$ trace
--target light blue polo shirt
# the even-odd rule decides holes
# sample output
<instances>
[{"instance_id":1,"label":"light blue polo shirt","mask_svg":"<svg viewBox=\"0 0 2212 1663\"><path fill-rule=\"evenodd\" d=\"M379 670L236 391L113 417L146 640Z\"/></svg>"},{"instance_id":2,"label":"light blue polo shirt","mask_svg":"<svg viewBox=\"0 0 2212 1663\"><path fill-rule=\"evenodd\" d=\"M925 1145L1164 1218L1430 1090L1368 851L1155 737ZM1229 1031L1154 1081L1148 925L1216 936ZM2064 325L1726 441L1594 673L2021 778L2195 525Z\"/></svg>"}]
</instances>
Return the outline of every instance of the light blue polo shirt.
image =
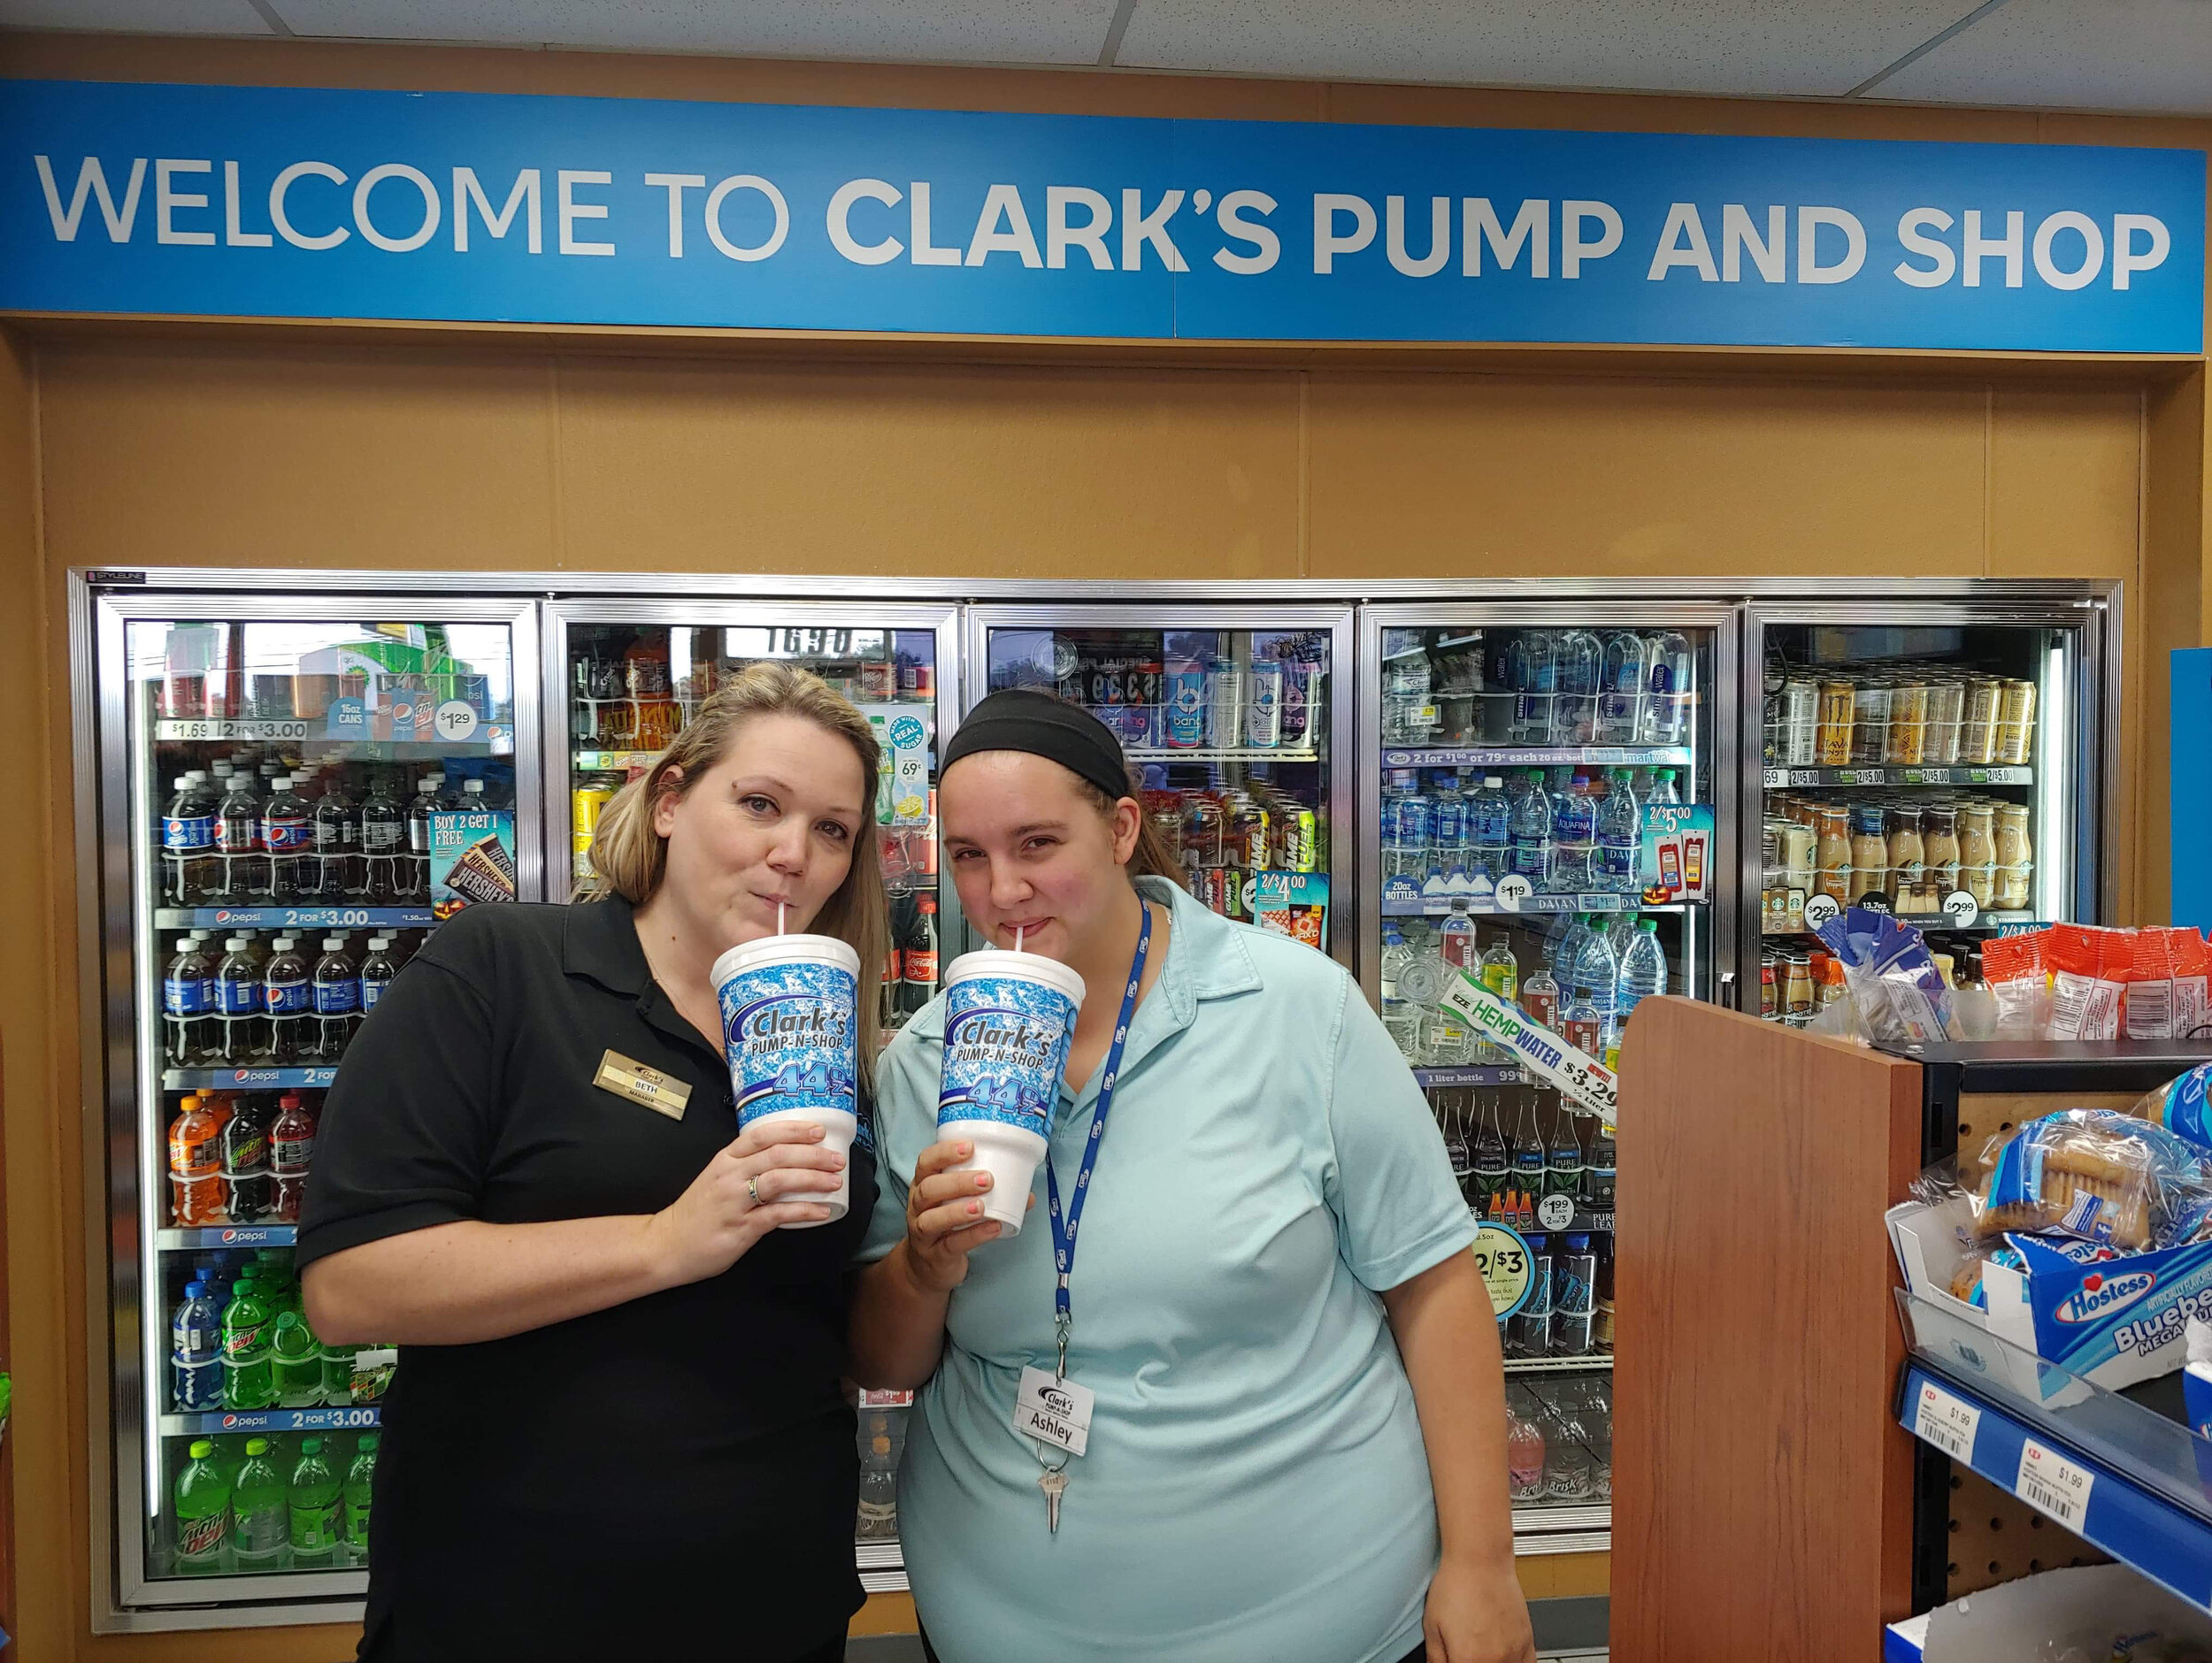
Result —
<instances>
[{"instance_id":1,"label":"light blue polo shirt","mask_svg":"<svg viewBox=\"0 0 2212 1663\"><path fill-rule=\"evenodd\" d=\"M1433 1497L1414 1398L1378 1295L1471 1245L1475 1232L1421 1090L1345 970L1308 946L1216 916L1172 885L1140 880L1174 909L1164 970L1134 1018L1084 1215L1073 1275L1070 1377L1097 1394L1087 1454L1071 1460L1060 1531L1050 1535L1035 1445L1010 1425L1019 1371L1055 1357L1052 1244L1041 1169L1035 1205L1019 1237L982 1245L950 1303L944 1358L911 1417L899 1488L900 1536L920 1613L946 1663L1356 1663L1398 1659L1421 1643L1425 1596L1440 1553ZM933 1140L944 1016L941 996L910 1020L886 1052L878 1073L883 1182L865 1256L881 1258L905 1235L905 1199L918 1154ZM1099 1085L1097 1071L1078 1096L1062 1089L1051 1143L1064 1198L1078 1169Z\"/></svg>"}]
</instances>

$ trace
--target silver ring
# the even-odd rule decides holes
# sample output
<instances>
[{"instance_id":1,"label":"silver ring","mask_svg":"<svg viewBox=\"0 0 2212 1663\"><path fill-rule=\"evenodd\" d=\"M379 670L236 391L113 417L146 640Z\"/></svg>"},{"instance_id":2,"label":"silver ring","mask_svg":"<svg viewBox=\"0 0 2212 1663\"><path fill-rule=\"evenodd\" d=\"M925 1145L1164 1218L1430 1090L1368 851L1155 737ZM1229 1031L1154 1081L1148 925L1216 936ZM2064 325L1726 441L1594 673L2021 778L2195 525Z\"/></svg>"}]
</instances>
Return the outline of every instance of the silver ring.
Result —
<instances>
[{"instance_id":1,"label":"silver ring","mask_svg":"<svg viewBox=\"0 0 2212 1663\"><path fill-rule=\"evenodd\" d=\"M758 1207L764 1204L757 1192L757 1176L748 1176L748 1192L753 1207Z\"/></svg>"}]
</instances>

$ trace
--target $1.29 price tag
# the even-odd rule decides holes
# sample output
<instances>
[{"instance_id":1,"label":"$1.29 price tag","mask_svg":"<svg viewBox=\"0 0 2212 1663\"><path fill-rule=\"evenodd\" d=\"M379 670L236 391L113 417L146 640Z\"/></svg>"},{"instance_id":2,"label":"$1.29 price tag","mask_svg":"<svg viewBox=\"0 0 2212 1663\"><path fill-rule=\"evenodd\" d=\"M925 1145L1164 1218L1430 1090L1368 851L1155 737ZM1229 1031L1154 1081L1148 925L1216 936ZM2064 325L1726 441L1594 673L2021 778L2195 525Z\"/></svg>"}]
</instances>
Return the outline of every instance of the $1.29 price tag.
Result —
<instances>
[{"instance_id":1,"label":"$1.29 price tag","mask_svg":"<svg viewBox=\"0 0 2212 1663\"><path fill-rule=\"evenodd\" d=\"M1915 1432L1921 1439L1941 1449L1956 1460L1970 1464L1980 1410L1925 1380L1922 1383L1916 1408Z\"/></svg>"},{"instance_id":2,"label":"$1.29 price tag","mask_svg":"<svg viewBox=\"0 0 2212 1663\"><path fill-rule=\"evenodd\" d=\"M2093 1473L2031 1438L2024 1440L2015 1486L2015 1495L2063 1526L2078 1533L2082 1527L2093 1479Z\"/></svg>"}]
</instances>

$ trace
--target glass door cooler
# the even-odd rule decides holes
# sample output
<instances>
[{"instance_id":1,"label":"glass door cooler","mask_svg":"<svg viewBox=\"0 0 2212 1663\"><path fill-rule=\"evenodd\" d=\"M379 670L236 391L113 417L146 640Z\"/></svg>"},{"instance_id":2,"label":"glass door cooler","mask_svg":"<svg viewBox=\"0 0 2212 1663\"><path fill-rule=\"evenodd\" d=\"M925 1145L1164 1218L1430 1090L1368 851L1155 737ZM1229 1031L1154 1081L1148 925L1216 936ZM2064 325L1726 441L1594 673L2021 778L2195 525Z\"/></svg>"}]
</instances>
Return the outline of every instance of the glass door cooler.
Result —
<instances>
[{"instance_id":1,"label":"glass door cooler","mask_svg":"<svg viewBox=\"0 0 2212 1663\"><path fill-rule=\"evenodd\" d=\"M96 1327L95 1417L107 1425L96 1456L96 1623L107 1629L203 1626L211 1607L227 1622L326 1620L349 1613L365 1590L366 1497L391 1350L326 1347L306 1323L291 1258L322 1099L352 1034L396 969L457 909L539 893L535 707L517 696L516 668L535 663L535 620L530 602L412 595L186 594L98 589L73 576L87 1092L104 1106L105 1321Z\"/></svg>"},{"instance_id":2,"label":"glass door cooler","mask_svg":"<svg viewBox=\"0 0 2212 1663\"><path fill-rule=\"evenodd\" d=\"M1733 962L1728 854L1733 832L1735 614L1724 607L1591 600L1578 604L1473 601L1371 606L1362 609L1362 858L1364 985L1431 1102L1471 1208L1522 1238L1532 1268L1526 1298L1499 1326L1509 1377L1510 1466L1517 1542L1525 1553L1603 1548L1609 1541L1614 1167L1612 1120L1515 1049L1496 1044L1446 999L1454 969L1474 979L1540 1038L1610 1067L1634 1003L1657 992L1716 998Z\"/></svg>"},{"instance_id":3,"label":"glass door cooler","mask_svg":"<svg viewBox=\"0 0 2212 1663\"><path fill-rule=\"evenodd\" d=\"M553 792L545 857L564 896L589 872L588 854L598 814L626 780L641 775L715 689L755 663L781 662L817 673L867 716L882 751L874 811L891 918L891 948L882 983L886 1033L929 1000L938 985L941 943L960 926L949 883L941 883L936 851L935 762L941 722L958 707L952 608L872 607L800 602L611 601L558 599L547 607L545 695L549 710L566 709L565 724L548 722L546 773Z\"/></svg>"},{"instance_id":4,"label":"glass door cooler","mask_svg":"<svg viewBox=\"0 0 2212 1663\"><path fill-rule=\"evenodd\" d=\"M1746 675L1757 678L1763 759L1758 832L1742 843L1746 904L1744 963L1759 965L1755 1005L1747 974L1743 1009L1801 1027L1844 992L1840 971L1811 930L1849 905L1885 910L1918 924L1959 981L1978 980L1981 946L1993 933L2108 918L2109 861L2102 846L2113 752L2107 727L2116 711L2117 623L2109 585L2029 584L1961 589L1957 599L1768 603L1753 611Z\"/></svg>"},{"instance_id":5,"label":"glass door cooler","mask_svg":"<svg viewBox=\"0 0 2212 1663\"><path fill-rule=\"evenodd\" d=\"M1121 739L1126 761L1140 774L1143 807L1181 861L1187 888L1214 912L1298 938L1351 965L1356 940L1349 894L1350 778L1340 760L1348 754L1351 712L1341 682L1351 656L1353 613L1348 607L1068 604L971 609L969 654L979 671L970 702L1003 688L1034 687L1089 709Z\"/></svg>"}]
</instances>

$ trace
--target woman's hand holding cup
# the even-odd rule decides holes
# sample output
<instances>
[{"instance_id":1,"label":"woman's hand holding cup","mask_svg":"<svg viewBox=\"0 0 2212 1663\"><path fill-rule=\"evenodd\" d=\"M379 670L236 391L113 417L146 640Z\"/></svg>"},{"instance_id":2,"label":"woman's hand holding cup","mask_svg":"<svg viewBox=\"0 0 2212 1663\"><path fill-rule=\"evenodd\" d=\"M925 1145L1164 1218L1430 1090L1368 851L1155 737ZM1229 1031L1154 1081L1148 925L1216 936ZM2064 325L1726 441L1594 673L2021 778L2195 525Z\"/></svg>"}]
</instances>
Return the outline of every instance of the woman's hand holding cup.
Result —
<instances>
[{"instance_id":1,"label":"woman's hand holding cup","mask_svg":"<svg viewBox=\"0 0 2212 1663\"><path fill-rule=\"evenodd\" d=\"M984 1197L994 1183L990 1172L976 1169L951 1170L973 1158L973 1145L963 1140L945 1140L931 1146L919 1156L908 1197L906 1253L915 1280L930 1291L948 1294L965 1279L968 1254L975 1248L1003 1234L1002 1223L984 1217Z\"/></svg>"},{"instance_id":2,"label":"woman's hand holding cup","mask_svg":"<svg viewBox=\"0 0 2212 1663\"><path fill-rule=\"evenodd\" d=\"M824 1128L811 1123L780 1117L757 1122L716 1154L675 1203L647 1220L651 1255L668 1285L682 1285L723 1273L762 1238L784 1226L819 1224L839 1215L825 1200L839 1188L848 1156L823 1146Z\"/></svg>"}]
</instances>

